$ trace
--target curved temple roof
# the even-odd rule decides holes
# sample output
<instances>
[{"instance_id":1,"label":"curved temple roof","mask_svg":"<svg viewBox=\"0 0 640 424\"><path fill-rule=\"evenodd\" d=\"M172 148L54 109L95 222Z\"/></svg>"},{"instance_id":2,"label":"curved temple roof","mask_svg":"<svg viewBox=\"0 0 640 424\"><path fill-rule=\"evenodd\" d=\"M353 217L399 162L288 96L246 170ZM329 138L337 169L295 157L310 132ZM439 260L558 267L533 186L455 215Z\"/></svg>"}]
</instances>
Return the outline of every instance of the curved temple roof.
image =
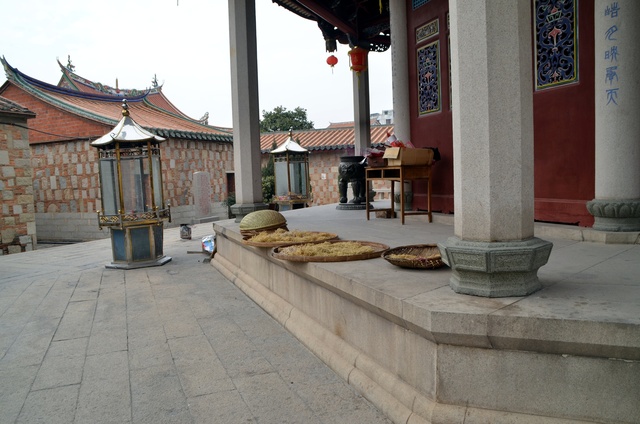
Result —
<instances>
[{"instance_id":1,"label":"curved temple roof","mask_svg":"<svg viewBox=\"0 0 640 424\"><path fill-rule=\"evenodd\" d=\"M136 118L136 122L143 128L162 137L219 142L232 142L232 129L213 127L188 117L169 102L158 87L144 90L128 90L121 91L131 96L101 92L95 88L96 84L80 77L68 70L60 81L74 81L74 88L68 84L62 87L46 83L23 73L9 64L4 57L0 57L0 61L4 67L8 83L12 83L37 98L59 109L103 124L116 125L120 119L120 109L113 104L120 103L126 98L131 112ZM82 89L78 88L80 78L84 81Z\"/></svg>"}]
</instances>

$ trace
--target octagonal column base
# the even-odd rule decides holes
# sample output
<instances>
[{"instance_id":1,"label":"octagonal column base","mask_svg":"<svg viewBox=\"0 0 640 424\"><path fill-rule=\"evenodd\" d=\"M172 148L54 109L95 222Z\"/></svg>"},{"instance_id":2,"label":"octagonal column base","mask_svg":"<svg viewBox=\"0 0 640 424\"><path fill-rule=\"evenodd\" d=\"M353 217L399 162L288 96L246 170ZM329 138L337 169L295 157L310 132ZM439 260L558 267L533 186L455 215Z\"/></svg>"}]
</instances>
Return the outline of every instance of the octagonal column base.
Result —
<instances>
[{"instance_id":1,"label":"octagonal column base","mask_svg":"<svg viewBox=\"0 0 640 424\"><path fill-rule=\"evenodd\" d=\"M443 260L452 270L450 285L455 292L485 297L499 297L524 296L533 293L542 287L537 276L538 269L547 263L553 244L547 241L534 237L526 240L506 242L484 242L466 241L456 237L449 237L446 242L438 244Z\"/></svg>"}]
</instances>

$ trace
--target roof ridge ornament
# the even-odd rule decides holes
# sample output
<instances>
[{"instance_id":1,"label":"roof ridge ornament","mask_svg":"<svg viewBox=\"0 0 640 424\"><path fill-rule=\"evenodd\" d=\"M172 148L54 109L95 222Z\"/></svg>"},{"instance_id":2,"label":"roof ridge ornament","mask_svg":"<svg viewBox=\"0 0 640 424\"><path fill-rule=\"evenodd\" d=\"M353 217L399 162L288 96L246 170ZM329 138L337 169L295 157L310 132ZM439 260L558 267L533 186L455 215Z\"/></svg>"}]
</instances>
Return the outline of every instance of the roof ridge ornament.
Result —
<instances>
[{"instance_id":1,"label":"roof ridge ornament","mask_svg":"<svg viewBox=\"0 0 640 424\"><path fill-rule=\"evenodd\" d=\"M123 117L127 117L130 115L129 111L129 107L126 99L123 99L122 108L122 115Z\"/></svg>"},{"instance_id":2,"label":"roof ridge ornament","mask_svg":"<svg viewBox=\"0 0 640 424\"><path fill-rule=\"evenodd\" d=\"M75 67L72 63L70 56L69 54L68 56L68 61L66 67L70 72L74 72L75 71Z\"/></svg>"}]
</instances>

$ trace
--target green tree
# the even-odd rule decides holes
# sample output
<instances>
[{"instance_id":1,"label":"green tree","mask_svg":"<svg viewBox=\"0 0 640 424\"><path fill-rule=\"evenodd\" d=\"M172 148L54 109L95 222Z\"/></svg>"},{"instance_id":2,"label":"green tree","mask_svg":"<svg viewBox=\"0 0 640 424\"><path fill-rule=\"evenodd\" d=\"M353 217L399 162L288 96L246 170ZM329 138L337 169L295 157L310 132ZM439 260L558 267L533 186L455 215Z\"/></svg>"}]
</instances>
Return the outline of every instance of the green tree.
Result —
<instances>
[{"instance_id":1,"label":"green tree","mask_svg":"<svg viewBox=\"0 0 640 424\"><path fill-rule=\"evenodd\" d=\"M308 130L314 128L314 123L308 120L306 109L298 107L290 111L282 106L277 106L270 112L262 110L263 118L260 122L260 131L263 132L288 131L289 129L298 130Z\"/></svg>"}]
</instances>

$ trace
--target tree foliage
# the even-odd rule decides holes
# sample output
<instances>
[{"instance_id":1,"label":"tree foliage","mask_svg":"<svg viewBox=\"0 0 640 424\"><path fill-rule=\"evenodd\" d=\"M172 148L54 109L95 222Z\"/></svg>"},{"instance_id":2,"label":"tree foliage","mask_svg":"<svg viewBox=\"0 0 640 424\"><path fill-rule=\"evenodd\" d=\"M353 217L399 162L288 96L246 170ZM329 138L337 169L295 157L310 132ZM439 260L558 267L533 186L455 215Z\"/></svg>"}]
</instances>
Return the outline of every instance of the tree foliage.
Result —
<instances>
[{"instance_id":1,"label":"tree foliage","mask_svg":"<svg viewBox=\"0 0 640 424\"><path fill-rule=\"evenodd\" d=\"M288 131L289 129L298 130L306 130L313 129L314 123L308 120L306 108L297 107L293 110L288 110L282 106L277 106L271 112L263 110L263 118L260 122L260 131L265 132Z\"/></svg>"}]
</instances>

